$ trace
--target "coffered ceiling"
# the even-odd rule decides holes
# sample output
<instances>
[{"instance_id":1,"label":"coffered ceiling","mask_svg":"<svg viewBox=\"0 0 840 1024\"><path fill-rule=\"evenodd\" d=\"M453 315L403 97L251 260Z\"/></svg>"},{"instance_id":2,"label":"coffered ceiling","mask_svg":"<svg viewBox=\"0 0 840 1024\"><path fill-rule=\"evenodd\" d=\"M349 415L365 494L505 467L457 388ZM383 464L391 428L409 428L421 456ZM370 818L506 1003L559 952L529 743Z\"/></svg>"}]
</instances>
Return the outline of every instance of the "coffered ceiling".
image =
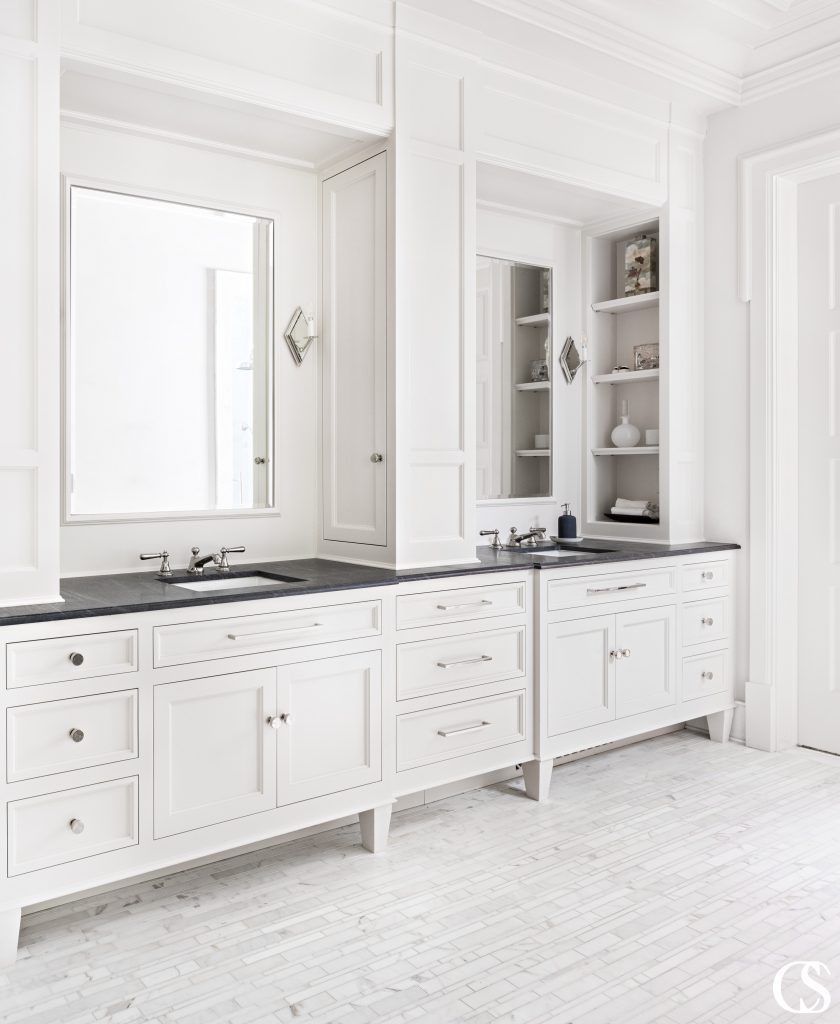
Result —
<instances>
[{"instance_id":1,"label":"coffered ceiling","mask_svg":"<svg viewBox=\"0 0 840 1024\"><path fill-rule=\"evenodd\" d=\"M624 0L476 0L491 18L506 17L534 26L581 47L581 53L607 55L637 69L643 77L659 76L718 106L751 102L813 78L840 70L840 0L638 0L632 4Z\"/></svg>"}]
</instances>

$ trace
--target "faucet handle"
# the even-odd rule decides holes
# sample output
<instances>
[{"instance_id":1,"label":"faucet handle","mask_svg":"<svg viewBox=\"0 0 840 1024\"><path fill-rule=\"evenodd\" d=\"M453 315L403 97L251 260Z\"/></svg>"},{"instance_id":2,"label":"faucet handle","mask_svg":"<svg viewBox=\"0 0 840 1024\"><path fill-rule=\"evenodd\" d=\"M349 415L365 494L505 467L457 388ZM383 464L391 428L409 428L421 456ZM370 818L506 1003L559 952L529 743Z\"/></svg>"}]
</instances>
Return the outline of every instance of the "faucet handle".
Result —
<instances>
[{"instance_id":1,"label":"faucet handle","mask_svg":"<svg viewBox=\"0 0 840 1024\"><path fill-rule=\"evenodd\" d=\"M242 553L246 550L245 546L227 547L221 546L218 561L215 558L217 571L225 572L229 572L231 568L227 557L229 553Z\"/></svg>"},{"instance_id":2,"label":"faucet handle","mask_svg":"<svg viewBox=\"0 0 840 1024\"><path fill-rule=\"evenodd\" d=\"M167 577L174 574L169 561L169 552L165 550L158 553L141 553L138 557L142 560L156 559L161 558L161 565L157 575Z\"/></svg>"},{"instance_id":3,"label":"faucet handle","mask_svg":"<svg viewBox=\"0 0 840 1024\"><path fill-rule=\"evenodd\" d=\"M499 529L493 529L491 530L480 530L479 535L483 537L488 536L492 538L489 542L489 547L496 549L502 547L499 538Z\"/></svg>"}]
</instances>

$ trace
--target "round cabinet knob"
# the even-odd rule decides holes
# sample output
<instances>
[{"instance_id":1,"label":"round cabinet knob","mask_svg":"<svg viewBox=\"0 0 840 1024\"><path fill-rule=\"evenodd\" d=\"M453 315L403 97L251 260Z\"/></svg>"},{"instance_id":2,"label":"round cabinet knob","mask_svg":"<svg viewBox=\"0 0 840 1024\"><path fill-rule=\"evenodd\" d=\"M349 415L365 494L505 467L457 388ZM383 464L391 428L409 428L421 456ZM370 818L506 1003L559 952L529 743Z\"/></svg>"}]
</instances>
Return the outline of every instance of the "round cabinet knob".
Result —
<instances>
[{"instance_id":1,"label":"round cabinet knob","mask_svg":"<svg viewBox=\"0 0 840 1024\"><path fill-rule=\"evenodd\" d=\"M714 625L714 619L711 617L703 617L701 620L701 624L708 626Z\"/></svg>"},{"instance_id":2,"label":"round cabinet knob","mask_svg":"<svg viewBox=\"0 0 840 1024\"><path fill-rule=\"evenodd\" d=\"M263 457L258 456L254 458L254 463L257 465L262 465L266 464L266 459Z\"/></svg>"},{"instance_id":3,"label":"round cabinet knob","mask_svg":"<svg viewBox=\"0 0 840 1024\"><path fill-rule=\"evenodd\" d=\"M85 737L83 730L76 728L70 729L69 735L72 741L76 743L79 743L83 741Z\"/></svg>"},{"instance_id":4,"label":"round cabinet knob","mask_svg":"<svg viewBox=\"0 0 840 1024\"><path fill-rule=\"evenodd\" d=\"M72 664L77 667L82 665L84 662L84 655L78 652L74 652L69 655L69 659Z\"/></svg>"},{"instance_id":5,"label":"round cabinet knob","mask_svg":"<svg viewBox=\"0 0 840 1024\"><path fill-rule=\"evenodd\" d=\"M384 460L384 454L375 452L370 455L370 461L375 464L382 463Z\"/></svg>"},{"instance_id":6,"label":"round cabinet knob","mask_svg":"<svg viewBox=\"0 0 840 1024\"><path fill-rule=\"evenodd\" d=\"M626 648L622 649L621 653L623 658L629 658L631 655L631 650Z\"/></svg>"},{"instance_id":7,"label":"round cabinet knob","mask_svg":"<svg viewBox=\"0 0 840 1024\"><path fill-rule=\"evenodd\" d=\"M291 718L291 713L281 713L280 720L285 723L289 722Z\"/></svg>"},{"instance_id":8,"label":"round cabinet knob","mask_svg":"<svg viewBox=\"0 0 840 1024\"><path fill-rule=\"evenodd\" d=\"M609 654L610 660L617 660L621 659L623 655L621 650L612 650Z\"/></svg>"},{"instance_id":9,"label":"round cabinet knob","mask_svg":"<svg viewBox=\"0 0 840 1024\"><path fill-rule=\"evenodd\" d=\"M282 723L282 719L278 716L269 716L267 719L267 723L274 729L279 729Z\"/></svg>"},{"instance_id":10,"label":"round cabinet knob","mask_svg":"<svg viewBox=\"0 0 840 1024\"><path fill-rule=\"evenodd\" d=\"M704 671L701 673L701 677L708 680L713 680L715 674L711 671Z\"/></svg>"},{"instance_id":11,"label":"round cabinet knob","mask_svg":"<svg viewBox=\"0 0 840 1024\"><path fill-rule=\"evenodd\" d=\"M69 827L72 833L76 835L82 834L85 830L85 826L82 820L77 818L72 818L69 823Z\"/></svg>"},{"instance_id":12,"label":"round cabinet knob","mask_svg":"<svg viewBox=\"0 0 840 1024\"><path fill-rule=\"evenodd\" d=\"M702 574L702 578L705 580L714 580L714 571L704 571Z\"/></svg>"}]
</instances>

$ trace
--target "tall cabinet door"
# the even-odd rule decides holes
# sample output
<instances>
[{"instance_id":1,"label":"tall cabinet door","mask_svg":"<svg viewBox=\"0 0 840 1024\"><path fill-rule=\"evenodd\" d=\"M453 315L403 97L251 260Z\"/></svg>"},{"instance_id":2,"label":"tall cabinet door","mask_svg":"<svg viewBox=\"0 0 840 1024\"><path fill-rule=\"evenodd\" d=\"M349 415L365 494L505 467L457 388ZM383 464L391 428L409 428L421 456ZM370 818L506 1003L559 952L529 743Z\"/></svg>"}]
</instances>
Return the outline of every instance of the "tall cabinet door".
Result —
<instances>
[{"instance_id":1,"label":"tall cabinet door","mask_svg":"<svg viewBox=\"0 0 840 1024\"><path fill-rule=\"evenodd\" d=\"M386 546L387 398L386 351L387 324L386 197L386 154L380 154L324 181L322 199L323 240L322 393L323 424L323 539Z\"/></svg>"},{"instance_id":2,"label":"tall cabinet door","mask_svg":"<svg viewBox=\"0 0 840 1024\"><path fill-rule=\"evenodd\" d=\"M381 655L379 651L321 659L278 669L278 713L284 724L278 731L278 804L282 805L341 791L382 780Z\"/></svg>"},{"instance_id":3,"label":"tall cabinet door","mask_svg":"<svg viewBox=\"0 0 840 1024\"><path fill-rule=\"evenodd\" d=\"M615 718L615 692L614 663L610 653L614 650L615 616L607 615L572 621L549 624L547 628L548 708L548 735L551 736L607 722Z\"/></svg>"},{"instance_id":4,"label":"tall cabinet door","mask_svg":"<svg viewBox=\"0 0 840 1024\"><path fill-rule=\"evenodd\" d=\"M157 685L154 689L154 796L155 838L159 838L274 808L276 804L276 736L269 722L276 710L276 672L273 668Z\"/></svg>"},{"instance_id":5,"label":"tall cabinet door","mask_svg":"<svg viewBox=\"0 0 840 1024\"><path fill-rule=\"evenodd\" d=\"M616 711L617 717L633 715L672 705L676 700L676 608L672 606L617 614L616 639Z\"/></svg>"}]
</instances>

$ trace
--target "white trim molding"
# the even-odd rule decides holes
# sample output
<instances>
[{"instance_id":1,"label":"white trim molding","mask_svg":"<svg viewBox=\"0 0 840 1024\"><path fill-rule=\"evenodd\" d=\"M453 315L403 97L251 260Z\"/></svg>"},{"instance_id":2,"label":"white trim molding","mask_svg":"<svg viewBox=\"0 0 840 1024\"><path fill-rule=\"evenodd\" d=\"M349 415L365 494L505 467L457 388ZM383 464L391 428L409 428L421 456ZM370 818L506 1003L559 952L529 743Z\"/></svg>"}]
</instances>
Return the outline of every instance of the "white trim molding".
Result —
<instances>
[{"instance_id":1,"label":"white trim molding","mask_svg":"<svg viewBox=\"0 0 840 1024\"><path fill-rule=\"evenodd\" d=\"M797 188L800 183L838 171L840 131L836 130L799 139L739 158L739 295L749 305L750 363L750 528L749 586L749 673L746 689L746 745L771 751L794 746L798 740L798 651L797 647L798 533L798 425L797 362L789 353L798 346L798 312L795 291L797 276Z\"/></svg>"}]
</instances>

